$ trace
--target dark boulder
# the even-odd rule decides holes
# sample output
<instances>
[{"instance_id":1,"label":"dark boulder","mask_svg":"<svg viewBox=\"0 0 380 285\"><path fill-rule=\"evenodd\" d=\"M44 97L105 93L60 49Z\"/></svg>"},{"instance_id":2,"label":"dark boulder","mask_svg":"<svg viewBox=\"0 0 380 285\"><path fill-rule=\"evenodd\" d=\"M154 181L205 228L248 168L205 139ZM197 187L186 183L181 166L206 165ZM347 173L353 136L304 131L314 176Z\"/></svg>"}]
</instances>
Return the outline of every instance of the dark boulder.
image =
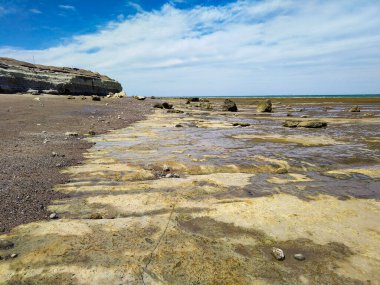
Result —
<instances>
[{"instance_id":1,"label":"dark boulder","mask_svg":"<svg viewBox=\"0 0 380 285\"><path fill-rule=\"evenodd\" d=\"M237 112L238 110L237 106L235 102L229 99L226 99L224 102L222 109L224 111Z\"/></svg>"}]
</instances>

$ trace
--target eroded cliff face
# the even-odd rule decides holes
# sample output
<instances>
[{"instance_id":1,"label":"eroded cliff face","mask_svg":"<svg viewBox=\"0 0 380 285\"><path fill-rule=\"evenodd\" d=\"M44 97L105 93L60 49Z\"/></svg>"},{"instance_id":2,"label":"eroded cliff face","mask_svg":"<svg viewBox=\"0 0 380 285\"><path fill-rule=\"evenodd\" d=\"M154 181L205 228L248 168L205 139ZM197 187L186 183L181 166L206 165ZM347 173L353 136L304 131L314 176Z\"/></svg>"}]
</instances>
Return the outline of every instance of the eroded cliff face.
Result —
<instances>
[{"instance_id":1,"label":"eroded cliff face","mask_svg":"<svg viewBox=\"0 0 380 285\"><path fill-rule=\"evenodd\" d=\"M122 91L122 87L120 83L106 76L86 70L76 68L58 67L40 65L19 61L13 59L0 57L0 93L9 93L26 92L30 89L37 90L41 92L45 90L50 90L50 93L78 95L106 95L111 92L115 93Z\"/></svg>"}]
</instances>

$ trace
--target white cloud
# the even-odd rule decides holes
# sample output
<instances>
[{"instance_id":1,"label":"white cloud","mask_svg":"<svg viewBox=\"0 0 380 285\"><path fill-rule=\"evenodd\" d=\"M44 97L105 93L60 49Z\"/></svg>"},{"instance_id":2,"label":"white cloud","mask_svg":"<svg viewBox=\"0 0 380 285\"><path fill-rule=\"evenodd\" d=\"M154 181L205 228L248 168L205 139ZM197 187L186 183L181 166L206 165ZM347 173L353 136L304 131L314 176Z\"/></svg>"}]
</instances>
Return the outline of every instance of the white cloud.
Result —
<instances>
[{"instance_id":1,"label":"white cloud","mask_svg":"<svg viewBox=\"0 0 380 285\"><path fill-rule=\"evenodd\" d=\"M34 57L36 62L50 64L82 67L106 74L122 82L127 92L134 94L167 96L202 95L223 95L357 93L369 93L380 92L380 17L380 8L375 1L291 1L272 0L263 2L251 1L241 1L218 7L198 7L187 10L181 10L167 4L158 11L140 13L132 17L116 19L96 33L74 37L70 43L53 47L45 50L17 50L10 48L0 48L0 54L29 61Z\"/></svg>"},{"instance_id":2,"label":"white cloud","mask_svg":"<svg viewBox=\"0 0 380 285\"><path fill-rule=\"evenodd\" d=\"M58 7L64 10L66 10L75 11L76 9L74 6L70 5L58 5Z\"/></svg>"},{"instance_id":3,"label":"white cloud","mask_svg":"<svg viewBox=\"0 0 380 285\"><path fill-rule=\"evenodd\" d=\"M137 3L129 1L127 4L127 6L129 6L136 10L136 11L140 13L144 12L144 10L141 5L140 5Z\"/></svg>"},{"instance_id":4,"label":"white cloud","mask_svg":"<svg viewBox=\"0 0 380 285\"><path fill-rule=\"evenodd\" d=\"M42 14L42 13L39 9L33 8L34 9L30 9L29 11L34 14Z\"/></svg>"}]
</instances>

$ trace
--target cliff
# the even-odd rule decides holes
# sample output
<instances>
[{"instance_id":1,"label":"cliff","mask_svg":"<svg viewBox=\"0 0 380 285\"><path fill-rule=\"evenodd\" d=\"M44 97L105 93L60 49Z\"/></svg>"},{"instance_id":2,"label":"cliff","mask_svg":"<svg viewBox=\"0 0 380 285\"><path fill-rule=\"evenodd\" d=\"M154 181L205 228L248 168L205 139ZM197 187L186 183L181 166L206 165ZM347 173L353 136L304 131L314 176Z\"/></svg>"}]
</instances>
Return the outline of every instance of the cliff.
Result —
<instances>
[{"instance_id":1,"label":"cliff","mask_svg":"<svg viewBox=\"0 0 380 285\"><path fill-rule=\"evenodd\" d=\"M53 94L82 95L106 95L111 92L116 93L123 90L120 83L106 76L86 70L75 68L47 66L28 63L8 58L0 57L0 93L9 93L26 92L31 89Z\"/></svg>"}]
</instances>

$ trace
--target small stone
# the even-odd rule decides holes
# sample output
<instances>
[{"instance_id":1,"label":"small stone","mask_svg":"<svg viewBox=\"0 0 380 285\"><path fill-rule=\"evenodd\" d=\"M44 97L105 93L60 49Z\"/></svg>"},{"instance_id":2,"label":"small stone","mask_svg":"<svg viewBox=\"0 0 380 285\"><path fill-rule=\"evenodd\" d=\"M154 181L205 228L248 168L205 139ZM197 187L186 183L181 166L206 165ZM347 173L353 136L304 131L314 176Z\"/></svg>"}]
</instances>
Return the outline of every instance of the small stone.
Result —
<instances>
[{"instance_id":1,"label":"small stone","mask_svg":"<svg viewBox=\"0 0 380 285\"><path fill-rule=\"evenodd\" d=\"M94 213L90 215L90 219L103 219L103 216L99 213Z\"/></svg>"},{"instance_id":2,"label":"small stone","mask_svg":"<svg viewBox=\"0 0 380 285\"><path fill-rule=\"evenodd\" d=\"M275 170L276 175L277 174L284 174L288 173L288 170L285 168L281 167Z\"/></svg>"},{"instance_id":3,"label":"small stone","mask_svg":"<svg viewBox=\"0 0 380 285\"><path fill-rule=\"evenodd\" d=\"M62 166L61 163L57 163L56 166L57 167L61 167Z\"/></svg>"},{"instance_id":4,"label":"small stone","mask_svg":"<svg viewBox=\"0 0 380 285\"><path fill-rule=\"evenodd\" d=\"M249 123L241 122L236 122L232 124L234 126L247 127L251 125Z\"/></svg>"},{"instance_id":5,"label":"small stone","mask_svg":"<svg viewBox=\"0 0 380 285\"><path fill-rule=\"evenodd\" d=\"M87 133L91 136L95 136L96 134L96 132L92 130L91 130Z\"/></svg>"},{"instance_id":6,"label":"small stone","mask_svg":"<svg viewBox=\"0 0 380 285\"><path fill-rule=\"evenodd\" d=\"M19 255L17 253L13 253L10 255L11 258L15 258Z\"/></svg>"},{"instance_id":7,"label":"small stone","mask_svg":"<svg viewBox=\"0 0 380 285\"><path fill-rule=\"evenodd\" d=\"M66 131L65 136L70 137L77 137L80 135L78 133L74 132L67 132Z\"/></svg>"},{"instance_id":8,"label":"small stone","mask_svg":"<svg viewBox=\"0 0 380 285\"><path fill-rule=\"evenodd\" d=\"M52 152L52 157L55 157L59 155L55 152Z\"/></svg>"},{"instance_id":9,"label":"small stone","mask_svg":"<svg viewBox=\"0 0 380 285\"><path fill-rule=\"evenodd\" d=\"M171 168L169 166L165 165L163 167L163 171L167 172L171 171Z\"/></svg>"},{"instance_id":10,"label":"small stone","mask_svg":"<svg viewBox=\"0 0 380 285\"><path fill-rule=\"evenodd\" d=\"M180 124L176 124L175 127L179 128L180 127L184 127Z\"/></svg>"},{"instance_id":11,"label":"small stone","mask_svg":"<svg viewBox=\"0 0 380 285\"><path fill-rule=\"evenodd\" d=\"M134 98L138 100L142 101L146 99L146 97L142 96L135 96Z\"/></svg>"},{"instance_id":12,"label":"small stone","mask_svg":"<svg viewBox=\"0 0 380 285\"><path fill-rule=\"evenodd\" d=\"M75 97L70 95L71 96L67 96L67 99L71 100L75 99Z\"/></svg>"},{"instance_id":13,"label":"small stone","mask_svg":"<svg viewBox=\"0 0 380 285\"><path fill-rule=\"evenodd\" d=\"M45 144L49 142L49 140L48 139L44 139L43 144Z\"/></svg>"},{"instance_id":14,"label":"small stone","mask_svg":"<svg viewBox=\"0 0 380 285\"><path fill-rule=\"evenodd\" d=\"M149 238L145 238L145 241L150 244L153 244L155 242L153 240Z\"/></svg>"},{"instance_id":15,"label":"small stone","mask_svg":"<svg viewBox=\"0 0 380 285\"><path fill-rule=\"evenodd\" d=\"M14 243L8 240L0 239L0 250L6 250L14 247Z\"/></svg>"},{"instance_id":16,"label":"small stone","mask_svg":"<svg viewBox=\"0 0 380 285\"><path fill-rule=\"evenodd\" d=\"M35 98L32 100L39 101L40 101L40 98L38 97L36 98Z\"/></svg>"},{"instance_id":17,"label":"small stone","mask_svg":"<svg viewBox=\"0 0 380 285\"><path fill-rule=\"evenodd\" d=\"M294 254L294 258L297 260L301 261L305 260L305 256L303 254L299 253L298 254Z\"/></svg>"},{"instance_id":18,"label":"small stone","mask_svg":"<svg viewBox=\"0 0 380 285\"><path fill-rule=\"evenodd\" d=\"M302 115L301 118L308 118L310 116L306 115Z\"/></svg>"},{"instance_id":19,"label":"small stone","mask_svg":"<svg viewBox=\"0 0 380 285\"><path fill-rule=\"evenodd\" d=\"M92 101L101 101L101 97L97 96L92 96Z\"/></svg>"},{"instance_id":20,"label":"small stone","mask_svg":"<svg viewBox=\"0 0 380 285\"><path fill-rule=\"evenodd\" d=\"M285 255L282 249L274 247L272 249L272 254L274 257L275 258L280 261L284 260L285 259Z\"/></svg>"},{"instance_id":21,"label":"small stone","mask_svg":"<svg viewBox=\"0 0 380 285\"><path fill-rule=\"evenodd\" d=\"M170 174L168 174L164 177L168 178L172 178L173 176L173 175L169 173Z\"/></svg>"},{"instance_id":22,"label":"small stone","mask_svg":"<svg viewBox=\"0 0 380 285\"><path fill-rule=\"evenodd\" d=\"M49 217L51 219L58 219L58 217L57 213L51 213Z\"/></svg>"},{"instance_id":23,"label":"small stone","mask_svg":"<svg viewBox=\"0 0 380 285\"><path fill-rule=\"evenodd\" d=\"M361 111L359 106L358 105L351 107L349 110L349 112L360 112Z\"/></svg>"}]
</instances>

